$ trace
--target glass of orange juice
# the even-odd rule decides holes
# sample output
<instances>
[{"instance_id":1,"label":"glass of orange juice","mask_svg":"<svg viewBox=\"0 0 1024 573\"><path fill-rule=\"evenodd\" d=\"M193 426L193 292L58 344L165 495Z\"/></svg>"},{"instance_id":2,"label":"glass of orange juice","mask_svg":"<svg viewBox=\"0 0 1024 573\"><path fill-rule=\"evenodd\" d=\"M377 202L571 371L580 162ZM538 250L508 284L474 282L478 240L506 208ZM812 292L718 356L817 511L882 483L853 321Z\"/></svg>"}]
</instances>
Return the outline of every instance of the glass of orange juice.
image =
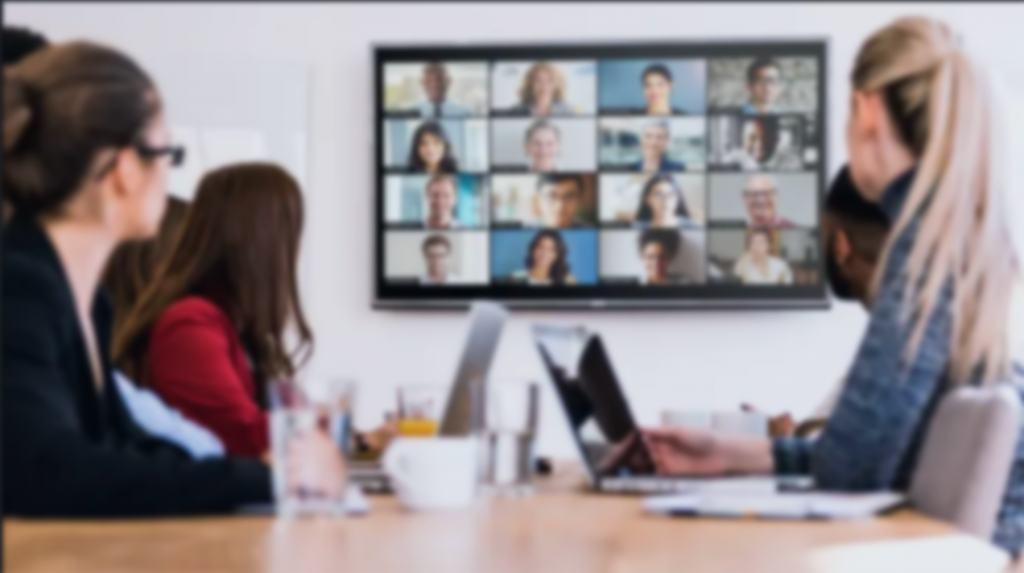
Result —
<instances>
[{"instance_id":1,"label":"glass of orange juice","mask_svg":"<svg viewBox=\"0 0 1024 573\"><path fill-rule=\"evenodd\" d=\"M398 435L406 437L431 437L437 435L440 421L444 409L447 396L447 388L439 386L403 386L398 389Z\"/></svg>"}]
</instances>

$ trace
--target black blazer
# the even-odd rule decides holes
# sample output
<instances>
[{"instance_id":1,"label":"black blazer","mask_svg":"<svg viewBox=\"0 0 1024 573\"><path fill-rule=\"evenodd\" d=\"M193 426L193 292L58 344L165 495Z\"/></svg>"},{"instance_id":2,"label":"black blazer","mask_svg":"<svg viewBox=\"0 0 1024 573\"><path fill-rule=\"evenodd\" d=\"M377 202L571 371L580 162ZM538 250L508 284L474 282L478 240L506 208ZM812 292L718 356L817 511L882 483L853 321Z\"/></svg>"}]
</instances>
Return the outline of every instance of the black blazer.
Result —
<instances>
[{"instance_id":1,"label":"black blazer","mask_svg":"<svg viewBox=\"0 0 1024 573\"><path fill-rule=\"evenodd\" d=\"M105 378L101 395L94 385L85 343L81 333L70 287L57 253L37 222L16 216L4 233L2 272L2 440L3 507L7 515L50 517L146 516L226 512L241 504L267 502L271 497L270 469L260 461L224 458L195 461L177 446L147 434L134 423L114 384L110 359L112 308L108 296L97 292L92 311Z\"/></svg>"}]
</instances>

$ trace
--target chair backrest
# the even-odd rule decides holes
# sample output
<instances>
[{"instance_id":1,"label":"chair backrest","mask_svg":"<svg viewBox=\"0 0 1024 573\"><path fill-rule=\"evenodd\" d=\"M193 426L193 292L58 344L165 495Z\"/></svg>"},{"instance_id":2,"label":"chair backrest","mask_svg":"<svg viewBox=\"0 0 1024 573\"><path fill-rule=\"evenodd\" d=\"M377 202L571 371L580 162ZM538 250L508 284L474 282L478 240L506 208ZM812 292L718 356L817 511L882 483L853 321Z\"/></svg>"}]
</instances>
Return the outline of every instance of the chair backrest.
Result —
<instances>
[{"instance_id":1,"label":"chair backrest","mask_svg":"<svg viewBox=\"0 0 1024 573\"><path fill-rule=\"evenodd\" d=\"M910 501L922 513L953 523L962 530L987 539L991 538L1014 460L1017 442L1021 431L1022 408L1020 396L1015 388L1008 383L985 388L959 387L944 397L933 417L922 447L909 492Z\"/></svg>"}]
</instances>

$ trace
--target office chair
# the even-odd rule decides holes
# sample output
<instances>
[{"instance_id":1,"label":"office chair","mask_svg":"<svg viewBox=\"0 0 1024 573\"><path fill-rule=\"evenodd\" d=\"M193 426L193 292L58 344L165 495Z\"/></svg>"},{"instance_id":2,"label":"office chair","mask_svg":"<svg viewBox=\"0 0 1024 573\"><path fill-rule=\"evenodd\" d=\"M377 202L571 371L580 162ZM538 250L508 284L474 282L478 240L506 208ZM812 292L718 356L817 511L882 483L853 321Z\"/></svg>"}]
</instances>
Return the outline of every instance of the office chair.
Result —
<instances>
[{"instance_id":1,"label":"office chair","mask_svg":"<svg viewBox=\"0 0 1024 573\"><path fill-rule=\"evenodd\" d=\"M962 530L988 540L993 533L1002 499L1006 490L1021 430L1022 416L1021 398L1017 388L1009 383L985 388L969 387L956 388L942 399L930 424L911 483L909 498L915 508L925 514L952 523Z\"/></svg>"}]
</instances>

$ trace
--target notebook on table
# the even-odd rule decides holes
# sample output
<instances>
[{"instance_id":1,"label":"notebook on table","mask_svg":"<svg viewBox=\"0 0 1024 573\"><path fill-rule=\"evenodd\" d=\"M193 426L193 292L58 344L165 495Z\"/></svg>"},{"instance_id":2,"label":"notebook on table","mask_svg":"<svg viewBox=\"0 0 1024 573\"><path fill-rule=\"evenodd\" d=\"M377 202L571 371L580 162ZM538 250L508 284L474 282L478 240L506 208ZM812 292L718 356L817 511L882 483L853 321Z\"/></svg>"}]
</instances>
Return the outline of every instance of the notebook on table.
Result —
<instances>
[{"instance_id":1,"label":"notebook on table","mask_svg":"<svg viewBox=\"0 0 1024 573\"><path fill-rule=\"evenodd\" d=\"M722 517L777 519L816 519L837 520L862 519L885 513L900 507L905 503L905 495L895 492L881 492L850 494L815 492L724 493L703 492L679 495L653 496L644 500L644 509L649 513L678 516Z\"/></svg>"}]
</instances>

